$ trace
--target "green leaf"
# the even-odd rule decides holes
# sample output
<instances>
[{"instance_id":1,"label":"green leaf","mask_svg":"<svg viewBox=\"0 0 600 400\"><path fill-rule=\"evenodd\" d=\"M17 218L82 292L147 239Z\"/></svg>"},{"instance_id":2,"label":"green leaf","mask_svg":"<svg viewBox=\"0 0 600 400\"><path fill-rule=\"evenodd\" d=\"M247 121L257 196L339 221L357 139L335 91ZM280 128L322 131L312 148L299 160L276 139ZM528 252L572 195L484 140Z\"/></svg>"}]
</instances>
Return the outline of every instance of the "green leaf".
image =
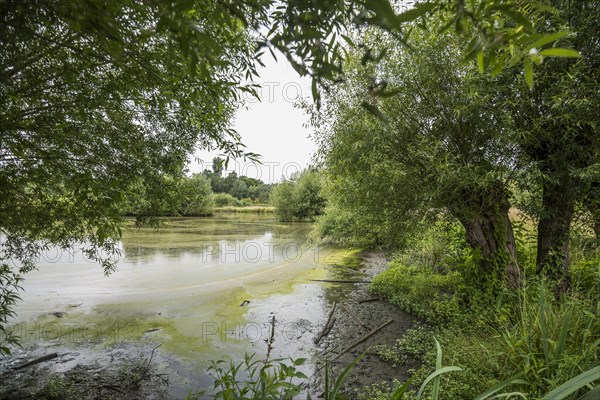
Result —
<instances>
[{"instance_id":1,"label":"green leaf","mask_svg":"<svg viewBox=\"0 0 600 400\"><path fill-rule=\"evenodd\" d=\"M477 65L478 63L479 72L483 74L485 71L485 60L483 52L480 51L477 55Z\"/></svg>"},{"instance_id":2,"label":"green leaf","mask_svg":"<svg viewBox=\"0 0 600 400\"><path fill-rule=\"evenodd\" d=\"M293 375L298 378L305 379L309 379L308 376L307 377L304 373L297 371L299 372L297 372Z\"/></svg>"},{"instance_id":3,"label":"green leaf","mask_svg":"<svg viewBox=\"0 0 600 400\"><path fill-rule=\"evenodd\" d=\"M406 11L400 14L396 18L396 20L399 24L412 21L422 16L436 8L438 4L431 2L426 2L424 3L417 3L413 8Z\"/></svg>"},{"instance_id":4,"label":"green leaf","mask_svg":"<svg viewBox=\"0 0 600 400\"><path fill-rule=\"evenodd\" d=\"M541 400L562 400L589 384L597 380L600 380L600 365L584 372L572 379L566 382L545 395Z\"/></svg>"},{"instance_id":5,"label":"green leaf","mask_svg":"<svg viewBox=\"0 0 600 400\"><path fill-rule=\"evenodd\" d=\"M572 49L562 48L550 48L548 49L542 50L539 54L543 56L563 57L568 58L580 58L583 56L577 51Z\"/></svg>"},{"instance_id":6,"label":"green leaf","mask_svg":"<svg viewBox=\"0 0 600 400\"><path fill-rule=\"evenodd\" d=\"M491 72L491 77L496 77L502 70L508 56L508 53L504 53L496 62Z\"/></svg>"},{"instance_id":7,"label":"green leaf","mask_svg":"<svg viewBox=\"0 0 600 400\"><path fill-rule=\"evenodd\" d=\"M531 48L540 48L548 44L553 43L568 34L568 32L562 31L554 33L543 35L543 36L533 43L532 42Z\"/></svg>"},{"instance_id":8,"label":"green leaf","mask_svg":"<svg viewBox=\"0 0 600 400\"><path fill-rule=\"evenodd\" d=\"M597 400L599 397L600 399L600 385L599 385L578 399L579 400Z\"/></svg>"},{"instance_id":9,"label":"green leaf","mask_svg":"<svg viewBox=\"0 0 600 400\"><path fill-rule=\"evenodd\" d=\"M421 399L422 394L424 389L429 382L435 378L446 373L453 372L462 371L462 368L454 366L447 366L449 367L444 367L434 372L427 377L421 386L417 395L417 399Z\"/></svg>"},{"instance_id":10,"label":"green leaf","mask_svg":"<svg viewBox=\"0 0 600 400\"><path fill-rule=\"evenodd\" d=\"M502 13L506 15L516 23L522 26L529 31L533 30L533 25L531 21L522 13L518 12L514 10L512 5L504 5L499 7Z\"/></svg>"},{"instance_id":11,"label":"green leaf","mask_svg":"<svg viewBox=\"0 0 600 400\"><path fill-rule=\"evenodd\" d=\"M518 378L525 374L522 372L515 375L495 385L489 389L485 392L477 396L474 400L484 400L495 394L497 392L507 386L511 384L527 384L527 382Z\"/></svg>"},{"instance_id":12,"label":"green leaf","mask_svg":"<svg viewBox=\"0 0 600 400\"><path fill-rule=\"evenodd\" d=\"M414 376L409 379L403 384L394 391L391 395L390 400L401 400L403 399L406 392L411 383L414 378Z\"/></svg>"},{"instance_id":13,"label":"green leaf","mask_svg":"<svg viewBox=\"0 0 600 400\"><path fill-rule=\"evenodd\" d=\"M367 347L363 353L359 355L356 359L345 368L335 381L332 389L329 393L329 398L333 400L337 399L338 393L345 380L351 371L354 367L366 353L368 349ZM328 389L326 387L326 392Z\"/></svg>"},{"instance_id":14,"label":"green leaf","mask_svg":"<svg viewBox=\"0 0 600 400\"><path fill-rule=\"evenodd\" d=\"M530 89L533 87L533 71L532 62L530 58L525 58L523 68L524 66L524 78L527 85Z\"/></svg>"},{"instance_id":15,"label":"green leaf","mask_svg":"<svg viewBox=\"0 0 600 400\"><path fill-rule=\"evenodd\" d=\"M549 350L548 335L548 331L546 323L545 298L545 287L540 285L540 300L539 311L540 327L542 336L542 340L544 352L544 358L546 367L549 365Z\"/></svg>"},{"instance_id":16,"label":"green leaf","mask_svg":"<svg viewBox=\"0 0 600 400\"><path fill-rule=\"evenodd\" d=\"M528 400L526 395L524 393L520 392L510 392L506 393L503 393L495 395L494 396L489 398L490 400L494 399L498 399L502 398L507 399L511 399L517 397L519 397L525 400Z\"/></svg>"},{"instance_id":17,"label":"green leaf","mask_svg":"<svg viewBox=\"0 0 600 400\"><path fill-rule=\"evenodd\" d=\"M472 39L467 47L467 50L465 51L466 55L464 57L462 62L465 63L469 62L471 60L475 59L481 51L482 49L482 44L481 40L477 37L476 37Z\"/></svg>"},{"instance_id":18,"label":"green leaf","mask_svg":"<svg viewBox=\"0 0 600 400\"><path fill-rule=\"evenodd\" d=\"M308 359L304 358L298 358L293 361L293 364L296 366L303 365L306 361Z\"/></svg>"},{"instance_id":19,"label":"green leaf","mask_svg":"<svg viewBox=\"0 0 600 400\"><path fill-rule=\"evenodd\" d=\"M568 313L564 321L563 320L563 325L561 331L555 353L555 358L558 359L562 356L562 354L566 340L567 334L568 333L573 312L573 308L571 308Z\"/></svg>"},{"instance_id":20,"label":"green leaf","mask_svg":"<svg viewBox=\"0 0 600 400\"><path fill-rule=\"evenodd\" d=\"M443 355L441 346L435 337L434 338L434 342L435 340L437 354L436 357L436 371L442 369L442 355ZM440 378L440 376L437 376L433 381L434 386L433 389L432 394L432 398L433 400L437 400L439 392Z\"/></svg>"},{"instance_id":21,"label":"green leaf","mask_svg":"<svg viewBox=\"0 0 600 400\"><path fill-rule=\"evenodd\" d=\"M390 0L367 0L365 3L365 7L369 10L375 13L375 17L371 21L372 23L381 27L387 29L394 27L396 19L396 15L389 1Z\"/></svg>"}]
</instances>

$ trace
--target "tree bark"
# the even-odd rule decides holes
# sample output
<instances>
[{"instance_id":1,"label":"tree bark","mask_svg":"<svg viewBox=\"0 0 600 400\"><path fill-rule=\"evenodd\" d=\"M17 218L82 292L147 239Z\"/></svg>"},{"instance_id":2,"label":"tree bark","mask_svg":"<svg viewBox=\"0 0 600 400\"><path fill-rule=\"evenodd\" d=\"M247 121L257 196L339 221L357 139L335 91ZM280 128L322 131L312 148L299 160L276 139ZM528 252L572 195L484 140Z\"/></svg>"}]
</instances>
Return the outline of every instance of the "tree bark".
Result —
<instances>
[{"instance_id":1,"label":"tree bark","mask_svg":"<svg viewBox=\"0 0 600 400\"><path fill-rule=\"evenodd\" d=\"M583 186L585 187L583 195L583 199L584 205L590 213L592 220L592 225L595 235L596 239L600 239L600 181L596 180Z\"/></svg>"},{"instance_id":2,"label":"tree bark","mask_svg":"<svg viewBox=\"0 0 600 400\"><path fill-rule=\"evenodd\" d=\"M470 204L470 211L459 213L458 218L465 229L467 242L474 249L480 252L482 259L482 268L484 273L506 279L510 287L518 287L520 279L520 270L517 260L517 249L511 222L508 213L510 206L505 192L501 188L496 195L486 194L477 205Z\"/></svg>"},{"instance_id":3,"label":"tree bark","mask_svg":"<svg viewBox=\"0 0 600 400\"><path fill-rule=\"evenodd\" d=\"M542 202L542 212L538 224L537 257L537 274L544 274L557 283L557 294L566 292L570 286L570 260L569 247L570 229L577 193L578 184L575 178L571 177L566 172L558 179L546 180L543 185Z\"/></svg>"},{"instance_id":4,"label":"tree bark","mask_svg":"<svg viewBox=\"0 0 600 400\"><path fill-rule=\"evenodd\" d=\"M511 222L508 215L508 209L504 210L500 210L496 209L489 212L484 212L479 216L463 221L463 225L466 231L467 241L472 248L480 251L482 258L482 268L491 274L500 274L504 273L510 287L515 287L519 286L520 272L517 261L517 252L515 240ZM504 268L500 271L497 267Z\"/></svg>"}]
</instances>

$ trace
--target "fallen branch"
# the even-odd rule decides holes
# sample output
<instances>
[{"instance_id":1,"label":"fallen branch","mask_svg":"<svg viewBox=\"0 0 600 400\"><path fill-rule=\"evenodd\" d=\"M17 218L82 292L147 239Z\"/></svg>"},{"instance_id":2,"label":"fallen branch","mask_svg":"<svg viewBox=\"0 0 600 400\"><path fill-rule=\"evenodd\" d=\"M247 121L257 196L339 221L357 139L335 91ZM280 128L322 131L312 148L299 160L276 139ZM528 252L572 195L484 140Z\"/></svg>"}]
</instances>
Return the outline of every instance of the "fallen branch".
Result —
<instances>
[{"instance_id":1,"label":"fallen branch","mask_svg":"<svg viewBox=\"0 0 600 400\"><path fill-rule=\"evenodd\" d=\"M393 320L388 320L388 321L376 328L370 332L364 335L348 347L334 358L333 359L334 361L338 359L346 353L365 341L393 322Z\"/></svg>"},{"instance_id":2,"label":"fallen branch","mask_svg":"<svg viewBox=\"0 0 600 400\"><path fill-rule=\"evenodd\" d=\"M343 304L340 304L341 308L354 319L357 323L363 327L368 330L372 329L347 307Z\"/></svg>"},{"instance_id":3,"label":"fallen branch","mask_svg":"<svg viewBox=\"0 0 600 400\"><path fill-rule=\"evenodd\" d=\"M380 297L373 297L375 298L371 298L358 301L359 304L367 303L368 302L379 301L380 299Z\"/></svg>"},{"instance_id":4,"label":"fallen branch","mask_svg":"<svg viewBox=\"0 0 600 400\"><path fill-rule=\"evenodd\" d=\"M371 283L371 281L367 281L347 280L343 280L323 279L314 279L310 281L319 282L339 283Z\"/></svg>"},{"instance_id":5,"label":"fallen branch","mask_svg":"<svg viewBox=\"0 0 600 400\"><path fill-rule=\"evenodd\" d=\"M52 353L47 355L46 355L33 360L20 365L13 368L15 370L19 370L39 363L51 360L58 357L58 353Z\"/></svg>"},{"instance_id":6,"label":"fallen branch","mask_svg":"<svg viewBox=\"0 0 600 400\"><path fill-rule=\"evenodd\" d=\"M101 386L101 387L109 389L119 393L123 395L125 395L125 392L124 392L117 387L111 385L105 384Z\"/></svg>"},{"instance_id":7,"label":"fallen branch","mask_svg":"<svg viewBox=\"0 0 600 400\"><path fill-rule=\"evenodd\" d=\"M155 352L159 347L163 345L163 343L161 343L154 347L151 353L150 357L146 366L142 374L141 375L142 379L145 377L148 370L150 366Z\"/></svg>"},{"instance_id":8,"label":"fallen branch","mask_svg":"<svg viewBox=\"0 0 600 400\"><path fill-rule=\"evenodd\" d=\"M334 302L327 319L327 321L322 330L320 334L314 339L314 343L318 345L318 344L323 337L327 335L332 328L334 323L335 323L335 318L333 318L334 313L336 309L337 304L338 303Z\"/></svg>"}]
</instances>

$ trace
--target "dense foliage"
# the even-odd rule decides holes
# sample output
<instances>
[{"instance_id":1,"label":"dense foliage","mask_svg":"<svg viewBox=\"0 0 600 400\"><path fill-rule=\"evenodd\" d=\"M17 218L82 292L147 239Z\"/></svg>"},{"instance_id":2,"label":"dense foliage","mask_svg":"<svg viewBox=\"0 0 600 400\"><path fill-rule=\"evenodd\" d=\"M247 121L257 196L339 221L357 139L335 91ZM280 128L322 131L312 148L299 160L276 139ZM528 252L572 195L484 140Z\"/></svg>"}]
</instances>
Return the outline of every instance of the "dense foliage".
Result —
<instances>
[{"instance_id":1,"label":"dense foliage","mask_svg":"<svg viewBox=\"0 0 600 400\"><path fill-rule=\"evenodd\" d=\"M160 201L152 200L158 193L147 193L144 185L140 184L132 188L126 199L121 212L126 216L135 216L138 222L145 222L157 217L174 216L206 216L212 214L214 202L210 185L210 181L200 174L194 174L190 177L184 176L176 178L164 175L160 189Z\"/></svg>"},{"instance_id":2,"label":"dense foliage","mask_svg":"<svg viewBox=\"0 0 600 400\"><path fill-rule=\"evenodd\" d=\"M556 298L546 279L537 277L535 264L536 240L528 229L517 231L517 238L523 254L520 260L527 278L518 290L503 290L494 302L485 298L479 285L471 279L473 261L466 250L458 224L439 223L412 240L407 250L399 253L388 269L374 280L370 290L420 318L421 324L398 339L396 345L378 347L376 351L384 360L397 365L414 365L414 359L423 361L423 366L414 371L413 384L420 384L435 368L435 355L433 337L438 338L444 349L445 357L463 370L443 380L442 399L473 398L503 382L509 381L501 390L505 393L521 393L520 398L537 399L566 382L600 363L600 321L598 311L600 289L599 248L590 248L590 232L576 232L571 243L574 260L572 267L573 286L571 292L561 298ZM373 387L363 394L364 398L390 399L388 390ZM588 390L582 389L580 395Z\"/></svg>"},{"instance_id":3,"label":"dense foliage","mask_svg":"<svg viewBox=\"0 0 600 400\"><path fill-rule=\"evenodd\" d=\"M555 24L575 32L565 42L579 43L583 53L582 59L555 59L542 64L540 79L533 90L529 90L508 72L492 77L481 74L478 66L462 63L460 52L449 35L413 33L408 44L420 49L418 53L394 44L397 39L377 32L368 32L360 38L368 48L380 46L387 53L376 68L364 62L359 53L349 57L346 67L346 81L334 89L314 119L322 147L321 159L328 177L327 186L330 197L330 213L321 224L321 232L345 242L352 242L352 236L372 240L371 244L398 247L418 228L440 218L452 218L462 225L467 242L479 260L477 276L483 286L493 291L499 289L504 280L517 285L523 271L518 264L518 249L509 215L511 206L517 205L538 223L537 270L555 280L557 293L569 289L569 230L577 201L587 205L579 208L593 220L597 201L594 197L600 146L597 130L599 116L594 111L599 90L597 73L598 55L597 43L589 38L591 26L587 18L598 19L598 9L594 6L564 6L551 16ZM365 100L365 94L376 90L380 81L386 82L387 95ZM429 21L436 33L436 21Z\"/></svg>"},{"instance_id":4,"label":"dense foliage","mask_svg":"<svg viewBox=\"0 0 600 400\"><path fill-rule=\"evenodd\" d=\"M302 173L282 182L275 186L271 198L272 204L279 219L283 221L314 221L319 215L323 214L326 202L322 190L322 177L317 171L307 170Z\"/></svg>"}]
</instances>

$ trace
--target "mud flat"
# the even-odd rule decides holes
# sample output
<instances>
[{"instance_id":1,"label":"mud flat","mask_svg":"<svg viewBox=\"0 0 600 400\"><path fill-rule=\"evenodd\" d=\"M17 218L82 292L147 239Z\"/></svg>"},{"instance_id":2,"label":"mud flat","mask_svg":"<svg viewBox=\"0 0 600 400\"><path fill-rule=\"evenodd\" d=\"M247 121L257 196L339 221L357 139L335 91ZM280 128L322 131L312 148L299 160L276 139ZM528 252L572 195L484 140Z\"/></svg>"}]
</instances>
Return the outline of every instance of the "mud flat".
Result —
<instances>
[{"instance_id":1,"label":"mud flat","mask_svg":"<svg viewBox=\"0 0 600 400\"><path fill-rule=\"evenodd\" d=\"M336 306L333 316L335 322L328 334L324 336L316 347L314 363L316 367L311 384L311 391L318 395L322 394L325 363L326 359L330 367L330 377L337 377L343 369L362 353L366 352L359 362L355 365L347 379L345 391L353 398L352 392L365 386L394 380L407 378L407 367L400 366L395 367L381 360L371 349L376 345L392 345L408 329L414 326L415 319L389 303L378 299L368 292L368 283L331 283L326 290L326 309L330 311L335 302ZM361 255L363 260L352 268L342 266L334 267L331 280L350 281L369 281L385 269L388 262L383 252L368 252ZM377 328L382 328L374 333Z\"/></svg>"}]
</instances>

